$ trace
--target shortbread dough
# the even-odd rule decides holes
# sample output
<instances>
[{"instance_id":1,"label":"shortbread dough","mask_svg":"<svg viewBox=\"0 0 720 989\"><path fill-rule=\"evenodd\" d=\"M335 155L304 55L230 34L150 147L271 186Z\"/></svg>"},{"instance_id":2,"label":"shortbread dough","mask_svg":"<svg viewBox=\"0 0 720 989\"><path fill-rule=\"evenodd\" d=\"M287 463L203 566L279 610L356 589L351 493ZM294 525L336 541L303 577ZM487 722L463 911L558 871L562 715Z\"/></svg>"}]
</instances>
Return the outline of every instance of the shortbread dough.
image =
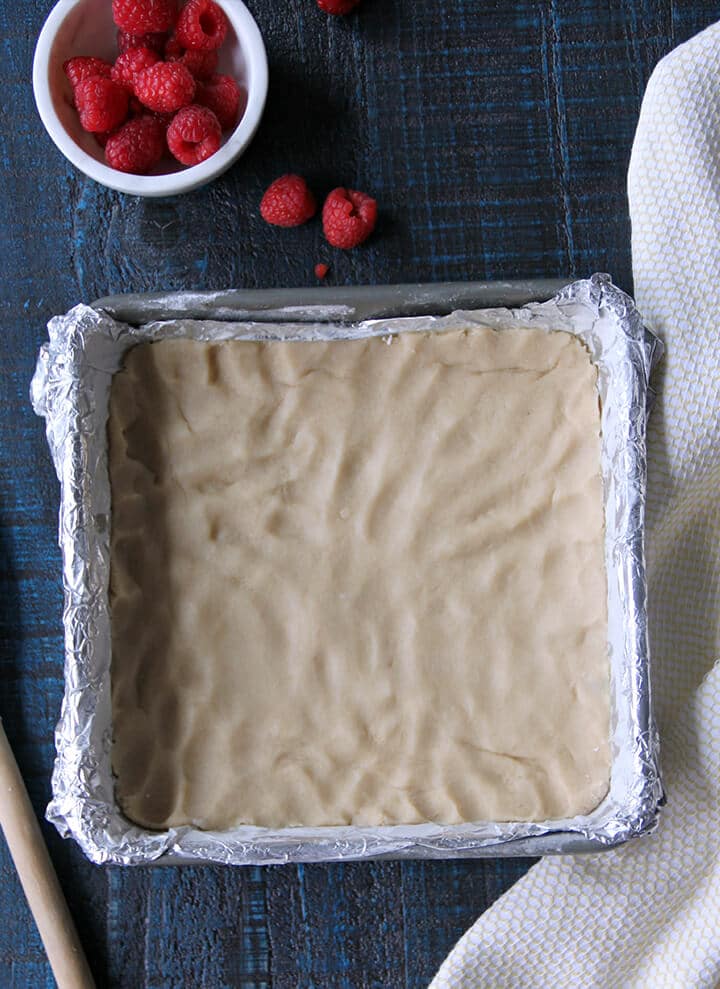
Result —
<instances>
[{"instance_id":1,"label":"shortbread dough","mask_svg":"<svg viewBox=\"0 0 720 989\"><path fill-rule=\"evenodd\" d=\"M112 696L117 797L128 818L153 829L186 823L219 830L243 823L270 827L544 820L589 812L604 798L609 782L609 688L599 409L595 369L583 344L563 331L474 329L328 342L226 342L214 344L172 340L134 346L112 384L109 425L112 498Z\"/></svg>"}]
</instances>

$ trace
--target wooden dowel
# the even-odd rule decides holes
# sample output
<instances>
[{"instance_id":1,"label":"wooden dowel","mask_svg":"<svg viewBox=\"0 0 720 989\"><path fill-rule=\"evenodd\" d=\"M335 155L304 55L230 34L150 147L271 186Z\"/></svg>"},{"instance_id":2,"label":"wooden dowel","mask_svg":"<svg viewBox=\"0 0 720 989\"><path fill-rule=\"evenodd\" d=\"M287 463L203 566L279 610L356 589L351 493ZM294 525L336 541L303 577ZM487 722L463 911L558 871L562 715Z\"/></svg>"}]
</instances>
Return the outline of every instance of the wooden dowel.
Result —
<instances>
[{"instance_id":1,"label":"wooden dowel","mask_svg":"<svg viewBox=\"0 0 720 989\"><path fill-rule=\"evenodd\" d=\"M94 989L94 983L71 916L60 886L26 789L0 719L0 823L43 943L59 989Z\"/></svg>"}]
</instances>

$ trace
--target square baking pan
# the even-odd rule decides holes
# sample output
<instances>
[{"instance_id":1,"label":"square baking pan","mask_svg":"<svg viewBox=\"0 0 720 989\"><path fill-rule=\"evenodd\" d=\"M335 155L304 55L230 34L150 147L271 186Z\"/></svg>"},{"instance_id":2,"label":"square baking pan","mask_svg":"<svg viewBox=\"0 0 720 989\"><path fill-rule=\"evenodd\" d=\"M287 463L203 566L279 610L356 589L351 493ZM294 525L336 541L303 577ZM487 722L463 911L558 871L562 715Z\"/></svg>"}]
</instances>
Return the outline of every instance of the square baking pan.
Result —
<instances>
[{"instance_id":1,"label":"square baking pan","mask_svg":"<svg viewBox=\"0 0 720 989\"><path fill-rule=\"evenodd\" d=\"M57 756L53 777L53 798L46 814L64 836L74 836L90 860L120 864L222 862L230 864L261 864L397 857L452 858L600 851L653 830L664 795L658 769L658 741L650 704L643 529L645 494L645 425L651 397L650 374L663 348L645 327L631 299L614 286L606 274L578 282L536 281L129 295L105 298L50 321L50 342L42 348L31 390L35 411L46 418L49 445L61 483L60 538L63 556L66 693L56 734ZM203 340L242 339L336 339L442 329L470 322L493 327L522 326L565 330L581 337L597 366L602 415L602 465L606 529L605 552L608 581L608 645L611 673L611 776L609 793L597 809L584 817L538 822L479 822L448 826L429 823L408 826L292 828L277 831L245 825L217 833L184 826L161 832L147 831L126 819L116 804L110 758L111 741L109 576L111 508L108 476L106 425L110 382L126 351L139 342L170 337Z\"/></svg>"}]
</instances>

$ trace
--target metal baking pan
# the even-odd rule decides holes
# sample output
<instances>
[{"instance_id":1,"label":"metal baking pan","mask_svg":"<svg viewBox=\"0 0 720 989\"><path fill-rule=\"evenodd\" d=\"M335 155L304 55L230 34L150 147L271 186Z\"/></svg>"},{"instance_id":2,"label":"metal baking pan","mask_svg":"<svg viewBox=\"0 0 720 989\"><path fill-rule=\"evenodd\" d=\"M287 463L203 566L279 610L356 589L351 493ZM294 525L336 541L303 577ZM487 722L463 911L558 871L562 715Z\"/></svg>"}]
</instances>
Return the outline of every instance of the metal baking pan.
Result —
<instances>
[{"instance_id":1,"label":"metal baking pan","mask_svg":"<svg viewBox=\"0 0 720 989\"><path fill-rule=\"evenodd\" d=\"M63 555L66 692L56 736L57 754L48 817L64 836L73 836L92 861L122 864L222 862L232 864L261 864L397 857L450 858L600 851L653 830L663 795L658 766L658 741L650 704L643 532L645 493L645 426L651 392L648 379L663 348L645 327L631 300L603 274L569 285L555 281L419 285L115 296L76 308L49 323L50 342L42 347L31 391L34 410L46 418L48 441L61 484L60 539ZM280 831L244 826L217 833L182 827L165 832L148 832L125 819L115 803L111 768L110 631L108 599L110 503L105 425L110 381L128 348L145 339L186 336L196 339L335 339L450 326L443 316L462 310L462 318L492 326L527 325L572 331L583 339L597 365L602 412L612 710L611 738L613 757L610 792L598 809L582 818L534 823L488 822L449 826L435 824L373 828L340 827L287 829Z\"/></svg>"}]
</instances>

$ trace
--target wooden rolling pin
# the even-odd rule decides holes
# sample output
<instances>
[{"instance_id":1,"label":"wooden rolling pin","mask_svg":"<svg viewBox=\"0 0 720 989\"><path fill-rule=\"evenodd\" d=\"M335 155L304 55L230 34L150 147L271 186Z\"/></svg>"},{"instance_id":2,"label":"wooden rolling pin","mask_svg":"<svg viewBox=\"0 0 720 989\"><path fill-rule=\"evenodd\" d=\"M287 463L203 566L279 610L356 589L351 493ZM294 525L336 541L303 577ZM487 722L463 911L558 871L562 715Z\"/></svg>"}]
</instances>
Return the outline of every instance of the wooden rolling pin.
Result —
<instances>
[{"instance_id":1,"label":"wooden rolling pin","mask_svg":"<svg viewBox=\"0 0 720 989\"><path fill-rule=\"evenodd\" d=\"M59 989L94 989L94 983L73 922L42 836L40 828L0 719L0 823L42 940Z\"/></svg>"}]
</instances>

